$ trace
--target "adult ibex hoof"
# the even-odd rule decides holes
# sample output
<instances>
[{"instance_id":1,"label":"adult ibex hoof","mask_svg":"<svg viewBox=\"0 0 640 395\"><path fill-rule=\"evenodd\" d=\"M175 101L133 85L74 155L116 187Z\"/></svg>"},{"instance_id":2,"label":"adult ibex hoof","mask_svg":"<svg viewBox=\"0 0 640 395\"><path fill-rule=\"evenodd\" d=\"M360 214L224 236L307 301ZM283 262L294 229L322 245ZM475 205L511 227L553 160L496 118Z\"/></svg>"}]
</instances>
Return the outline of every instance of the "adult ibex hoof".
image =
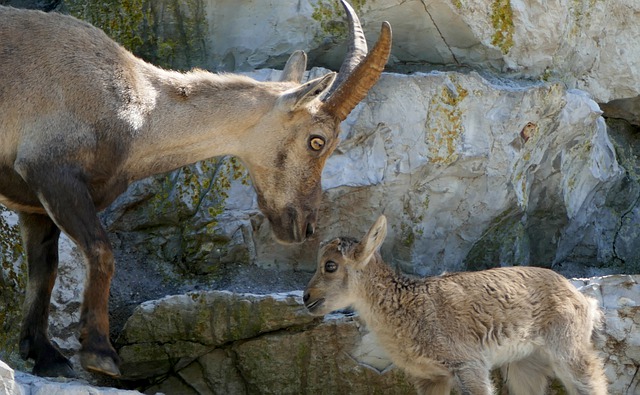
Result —
<instances>
[{"instance_id":1,"label":"adult ibex hoof","mask_svg":"<svg viewBox=\"0 0 640 395\"><path fill-rule=\"evenodd\" d=\"M19 345L20 349L20 355L24 360L33 359L35 363L32 370L32 374L43 377L57 377L76 378L77 375L70 362L60 351L56 344L51 342L46 338L36 345L32 337L26 337L21 340Z\"/></svg>"},{"instance_id":2,"label":"adult ibex hoof","mask_svg":"<svg viewBox=\"0 0 640 395\"><path fill-rule=\"evenodd\" d=\"M57 377L76 378L77 375L73 368L71 364L68 360L63 360L59 361L52 362L46 363L37 363L33 366L32 374L43 377Z\"/></svg>"},{"instance_id":3,"label":"adult ibex hoof","mask_svg":"<svg viewBox=\"0 0 640 395\"><path fill-rule=\"evenodd\" d=\"M80 360L82 366L85 370L106 375L113 377L120 377L121 375L118 365L113 359L107 356L90 353L81 353Z\"/></svg>"}]
</instances>

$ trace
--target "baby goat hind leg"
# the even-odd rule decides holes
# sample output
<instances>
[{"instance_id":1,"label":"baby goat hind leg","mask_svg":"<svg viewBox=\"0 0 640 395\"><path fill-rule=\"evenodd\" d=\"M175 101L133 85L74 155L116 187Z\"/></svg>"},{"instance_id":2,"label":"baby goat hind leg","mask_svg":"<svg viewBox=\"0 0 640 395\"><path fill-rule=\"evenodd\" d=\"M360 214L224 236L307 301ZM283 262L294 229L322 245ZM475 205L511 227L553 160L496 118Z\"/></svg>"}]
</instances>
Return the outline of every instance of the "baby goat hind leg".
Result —
<instances>
[{"instance_id":1,"label":"baby goat hind leg","mask_svg":"<svg viewBox=\"0 0 640 395\"><path fill-rule=\"evenodd\" d=\"M553 377L553 372L549 366L549 359L541 353L536 352L524 359L506 364L501 367L502 378L508 390L509 395L537 395L544 394L548 385L549 377Z\"/></svg>"},{"instance_id":2,"label":"baby goat hind leg","mask_svg":"<svg viewBox=\"0 0 640 395\"><path fill-rule=\"evenodd\" d=\"M602 321L602 314L595 299L588 298L585 304L574 304L575 312L573 320L558 323L564 330L555 332L555 337L550 338L550 344L556 344L550 350L555 374L565 387L569 395L606 395L608 391L608 383L604 371L603 362L593 346L597 339Z\"/></svg>"},{"instance_id":3,"label":"baby goat hind leg","mask_svg":"<svg viewBox=\"0 0 640 395\"><path fill-rule=\"evenodd\" d=\"M565 387L569 395L604 395L608 394L607 385L607 381L600 358L597 355L595 350L579 350L572 357L561 362L556 362L556 374Z\"/></svg>"}]
</instances>

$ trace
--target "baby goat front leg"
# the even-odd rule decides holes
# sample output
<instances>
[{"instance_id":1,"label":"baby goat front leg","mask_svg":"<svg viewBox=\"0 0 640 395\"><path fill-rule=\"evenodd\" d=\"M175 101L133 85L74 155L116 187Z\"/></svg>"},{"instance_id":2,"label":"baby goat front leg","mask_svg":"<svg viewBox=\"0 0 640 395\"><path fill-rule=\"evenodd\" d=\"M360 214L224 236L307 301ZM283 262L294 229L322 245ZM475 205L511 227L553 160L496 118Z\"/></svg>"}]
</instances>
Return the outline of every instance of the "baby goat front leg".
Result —
<instances>
[{"instance_id":1,"label":"baby goat front leg","mask_svg":"<svg viewBox=\"0 0 640 395\"><path fill-rule=\"evenodd\" d=\"M418 394L419 395L450 395L451 390L452 386L451 377L445 376L441 376L427 379L421 378L414 378L413 381Z\"/></svg>"},{"instance_id":2,"label":"baby goat front leg","mask_svg":"<svg viewBox=\"0 0 640 395\"><path fill-rule=\"evenodd\" d=\"M455 380L459 387L461 395L493 395L495 390L490 377L490 370L485 366L476 362L469 362L458 364L453 371Z\"/></svg>"},{"instance_id":3,"label":"baby goat front leg","mask_svg":"<svg viewBox=\"0 0 640 395\"><path fill-rule=\"evenodd\" d=\"M73 166L58 166L54 168L45 168L46 166L30 166L23 163L19 172L36 193L47 213L54 223L74 241L84 256L88 273L81 312L81 320L80 341L82 345L80 353L82 368L112 376L120 376L118 367L119 359L109 341L108 302L110 284L114 271L114 260L112 250L107 235L100 222L88 186L84 183L81 171Z\"/></svg>"}]
</instances>

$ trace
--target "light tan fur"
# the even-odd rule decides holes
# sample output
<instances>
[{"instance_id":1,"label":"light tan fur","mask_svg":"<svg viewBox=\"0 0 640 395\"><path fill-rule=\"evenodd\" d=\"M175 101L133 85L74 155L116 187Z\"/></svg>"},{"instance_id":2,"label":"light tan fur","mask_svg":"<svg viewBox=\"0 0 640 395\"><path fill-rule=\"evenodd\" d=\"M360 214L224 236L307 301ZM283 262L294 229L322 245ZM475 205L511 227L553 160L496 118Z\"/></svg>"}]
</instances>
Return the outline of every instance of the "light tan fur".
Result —
<instances>
[{"instance_id":1,"label":"light tan fur","mask_svg":"<svg viewBox=\"0 0 640 395\"><path fill-rule=\"evenodd\" d=\"M135 57L96 28L71 16L0 7L0 203L18 212L27 258L29 280L20 339L21 357L35 360L33 373L46 376L74 376L69 360L50 341L47 334L50 297L58 266L58 240L61 230L75 242L85 258L88 272L80 320L81 363L85 369L119 377L118 356L109 341L108 302L110 282L115 269L112 248L96 212L108 206L132 181L216 156L235 155L246 165L257 193L258 206L268 219L276 239L283 243L301 243L314 233L321 196L321 173L326 160L336 147L341 123L379 78L391 49L391 28L385 22L375 47L368 53L360 23L353 9L343 0L349 27L350 49L341 72L342 83L334 85L335 72L301 84L306 65L306 55L300 51L292 54L278 82L260 82L237 74L218 75L200 70L183 73L161 69Z\"/></svg>"},{"instance_id":2,"label":"light tan fur","mask_svg":"<svg viewBox=\"0 0 640 395\"><path fill-rule=\"evenodd\" d=\"M510 395L542 395L546 389L550 377L557 376L571 395L600 395L608 393L602 362L593 347L592 336L601 324L602 316L595 300L580 293L567 279L548 269L529 267L500 268L476 272L455 273L421 279L408 278L397 274L383 262L378 250L386 235L386 219L382 215L360 242L349 238L340 238L329 242L320 251L317 270L306 289L304 299L309 312L320 315L351 306L355 308L370 329L374 332L394 363L413 379L420 394L447 395L454 386L463 394L490 395L496 391L490 379L490 370L500 367Z\"/></svg>"},{"instance_id":3,"label":"light tan fur","mask_svg":"<svg viewBox=\"0 0 640 395\"><path fill-rule=\"evenodd\" d=\"M291 202L293 196L300 196L305 189L314 188L325 160L337 145L339 121L322 110L320 97L330 86L334 76L328 75L302 86L297 82L260 82L238 75L218 75L202 71L182 73L159 69L138 59L111 40L101 31L70 17L2 7L0 11L0 35L5 52L0 63L0 164L10 167L30 166L30 162L62 158L82 163L97 189L110 189L150 175L168 171L189 163L220 155L236 155L246 165L257 189L265 198L267 215L274 217L288 205L294 206L302 219L310 214L304 206L316 207L315 196L308 202ZM0 203L24 212L46 213L41 205L31 205L0 195ZM312 134L326 138L325 147L321 153L310 152L307 141ZM286 173L276 172L276 153L284 149L290 152ZM285 241L291 239L283 231L275 234ZM96 128L104 129L104 135L96 135ZM109 203L96 201L101 208ZM105 155L113 155L106 164ZM295 229L302 235L305 229ZM278 177L278 188L273 177Z\"/></svg>"}]
</instances>

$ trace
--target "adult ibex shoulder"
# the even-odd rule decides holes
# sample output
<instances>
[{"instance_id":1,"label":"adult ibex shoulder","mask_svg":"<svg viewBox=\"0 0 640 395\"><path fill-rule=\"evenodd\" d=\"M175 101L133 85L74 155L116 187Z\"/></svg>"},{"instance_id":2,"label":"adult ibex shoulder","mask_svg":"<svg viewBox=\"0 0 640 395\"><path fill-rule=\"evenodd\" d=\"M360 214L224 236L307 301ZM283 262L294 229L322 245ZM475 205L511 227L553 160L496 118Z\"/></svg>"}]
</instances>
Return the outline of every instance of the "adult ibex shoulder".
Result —
<instances>
[{"instance_id":1,"label":"adult ibex shoulder","mask_svg":"<svg viewBox=\"0 0 640 395\"><path fill-rule=\"evenodd\" d=\"M360 24L352 8L343 0L350 27L350 51L336 80L334 72L301 85L307 55L298 51L291 56L279 82L261 82L237 75L218 75L203 71L183 73L163 70L138 59L93 26L68 16L0 7L0 203L18 212L29 271L20 345L21 356L35 360L34 374L54 376L74 374L70 363L50 341L47 334L49 305L58 265L58 239L61 230L75 242L86 260L88 272L81 314L81 362L84 368L118 377L118 356L109 341L108 298L114 263L112 248L96 213L111 203L132 181L218 155L235 155L246 165L257 193L259 207L269 220L276 238L285 243L302 242L314 232L321 193L321 174L325 161L338 144L339 124L377 81L390 54L391 28L385 21L377 45L368 53Z\"/></svg>"},{"instance_id":2,"label":"adult ibex shoulder","mask_svg":"<svg viewBox=\"0 0 640 395\"><path fill-rule=\"evenodd\" d=\"M393 362L414 380L419 394L448 395L454 385L462 394L491 395L495 392L490 377L491 369L500 367L510 395L541 395L546 392L549 377L557 376L571 395L602 395L608 392L602 361L594 349L592 339L601 323L602 315L595 299L584 296L568 280L549 269L530 267L499 268L476 272L455 273L421 279L408 278L397 274L383 262L378 250L386 235L386 218L381 216L360 242L349 237L334 239L321 248L316 272L308 285L303 298L309 312L320 315L352 305L375 334Z\"/></svg>"}]
</instances>

